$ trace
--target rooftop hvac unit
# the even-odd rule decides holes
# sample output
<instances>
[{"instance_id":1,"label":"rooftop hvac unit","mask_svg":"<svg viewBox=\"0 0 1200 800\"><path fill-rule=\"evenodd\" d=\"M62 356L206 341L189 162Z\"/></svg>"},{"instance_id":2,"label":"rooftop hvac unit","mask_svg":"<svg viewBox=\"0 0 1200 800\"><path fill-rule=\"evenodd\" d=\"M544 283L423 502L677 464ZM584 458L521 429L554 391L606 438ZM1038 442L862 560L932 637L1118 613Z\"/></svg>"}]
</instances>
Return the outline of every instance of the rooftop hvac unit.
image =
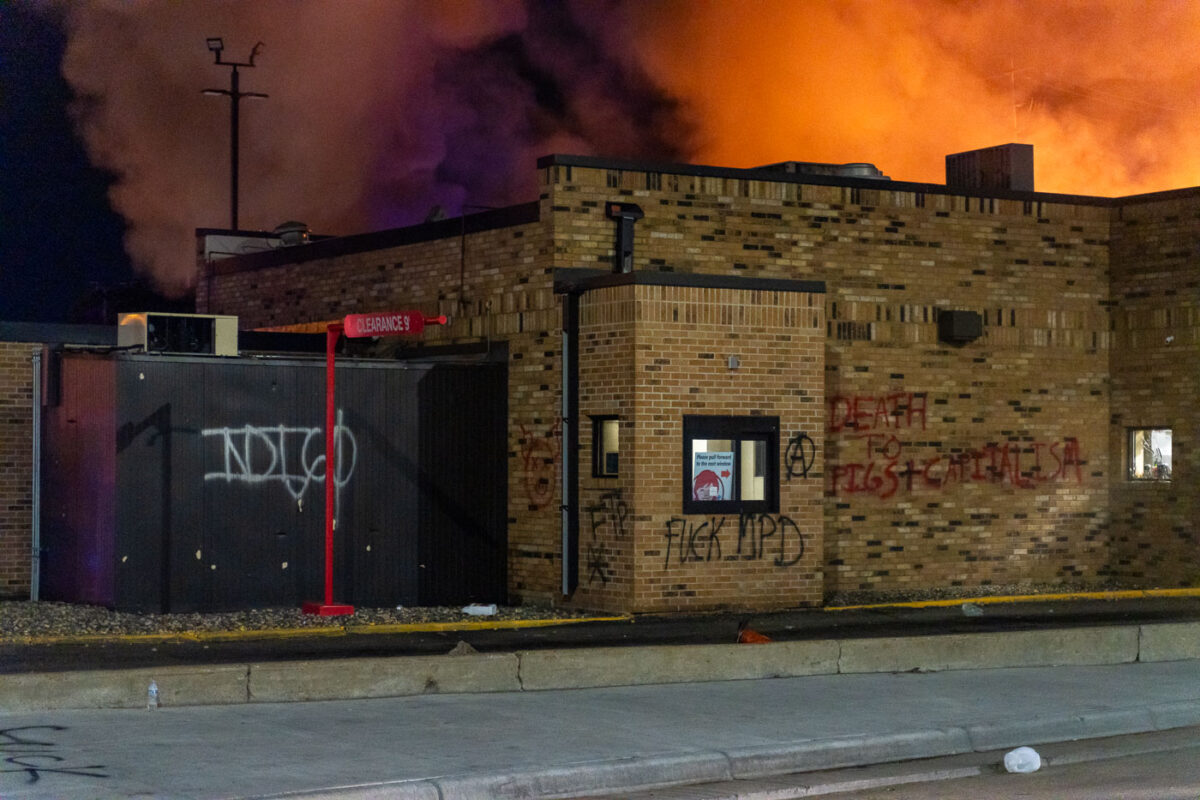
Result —
<instances>
[{"instance_id":1,"label":"rooftop hvac unit","mask_svg":"<svg viewBox=\"0 0 1200 800\"><path fill-rule=\"evenodd\" d=\"M237 316L181 314L143 312L120 314L118 318L118 345L122 347L142 347L146 353L184 354L202 354L224 356L238 356L238 329Z\"/></svg>"}]
</instances>

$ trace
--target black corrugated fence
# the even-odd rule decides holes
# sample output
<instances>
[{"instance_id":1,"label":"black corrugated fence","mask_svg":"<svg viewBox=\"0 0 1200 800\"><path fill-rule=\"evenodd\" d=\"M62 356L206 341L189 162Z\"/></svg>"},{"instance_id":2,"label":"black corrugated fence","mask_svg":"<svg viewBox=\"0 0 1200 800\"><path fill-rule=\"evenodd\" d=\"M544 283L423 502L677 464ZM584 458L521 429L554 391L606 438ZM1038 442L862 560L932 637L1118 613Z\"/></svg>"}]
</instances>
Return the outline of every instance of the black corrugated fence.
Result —
<instances>
[{"instance_id":1,"label":"black corrugated fence","mask_svg":"<svg viewBox=\"0 0 1200 800\"><path fill-rule=\"evenodd\" d=\"M43 501L43 595L48 599L96 603L124 610L181 612L295 605L324 597L324 361L69 354L60 358L58 404L45 410ZM413 363L341 362L337 367L334 599L364 607L471 602L503 602L506 598L506 371L504 363Z\"/></svg>"}]
</instances>

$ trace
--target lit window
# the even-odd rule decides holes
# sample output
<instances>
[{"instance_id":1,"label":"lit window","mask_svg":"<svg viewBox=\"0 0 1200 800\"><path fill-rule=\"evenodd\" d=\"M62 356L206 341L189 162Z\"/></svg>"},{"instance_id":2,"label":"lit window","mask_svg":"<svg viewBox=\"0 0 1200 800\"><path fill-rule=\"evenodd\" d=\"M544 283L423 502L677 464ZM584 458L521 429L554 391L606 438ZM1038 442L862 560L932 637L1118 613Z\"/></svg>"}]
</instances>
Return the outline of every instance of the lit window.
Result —
<instances>
[{"instance_id":1,"label":"lit window","mask_svg":"<svg viewBox=\"0 0 1200 800\"><path fill-rule=\"evenodd\" d=\"M616 416L592 416L593 428L593 477L617 477L618 473L619 451L619 422Z\"/></svg>"},{"instance_id":2,"label":"lit window","mask_svg":"<svg viewBox=\"0 0 1200 800\"><path fill-rule=\"evenodd\" d=\"M688 513L778 512L778 457L779 417L684 416L683 452L683 512Z\"/></svg>"},{"instance_id":3,"label":"lit window","mask_svg":"<svg viewBox=\"0 0 1200 800\"><path fill-rule=\"evenodd\" d=\"M1129 479L1134 480L1167 480L1171 479L1172 463L1172 430L1168 428L1142 428L1129 430Z\"/></svg>"}]
</instances>

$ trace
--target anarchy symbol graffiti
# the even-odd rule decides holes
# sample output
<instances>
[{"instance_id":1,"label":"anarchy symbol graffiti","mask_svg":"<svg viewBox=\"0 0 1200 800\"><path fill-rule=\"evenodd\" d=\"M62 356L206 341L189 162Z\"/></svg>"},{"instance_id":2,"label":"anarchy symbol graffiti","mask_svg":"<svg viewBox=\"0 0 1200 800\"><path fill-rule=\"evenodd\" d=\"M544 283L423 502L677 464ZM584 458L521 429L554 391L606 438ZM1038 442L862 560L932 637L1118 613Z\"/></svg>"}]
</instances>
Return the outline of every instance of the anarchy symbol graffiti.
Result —
<instances>
[{"instance_id":1,"label":"anarchy symbol graffiti","mask_svg":"<svg viewBox=\"0 0 1200 800\"><path fill-rule=\"evenodd\" d=\"M789 481L794 477L807 478L810 470L815 460L816 445L808 435L801 432L792 437L788 444L785 455L785 461L787 472L787 477Z\"/></svg>"}]
</instances>

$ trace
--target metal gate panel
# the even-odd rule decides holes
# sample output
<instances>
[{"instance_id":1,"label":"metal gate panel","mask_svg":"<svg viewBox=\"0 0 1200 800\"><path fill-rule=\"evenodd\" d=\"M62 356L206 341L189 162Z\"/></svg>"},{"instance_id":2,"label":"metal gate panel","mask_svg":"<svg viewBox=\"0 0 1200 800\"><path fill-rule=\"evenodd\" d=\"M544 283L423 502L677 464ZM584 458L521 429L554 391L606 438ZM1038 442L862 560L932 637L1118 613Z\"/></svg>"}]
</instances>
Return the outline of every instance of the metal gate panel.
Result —
<instances>
[{"instance_id":1,"label":"metal gate panel","mask_svg":"<svg viewBox=\"0 0 1200 800\"><path fill-rule=\"evenodd\" d=\"M53 385L43 423L44 456L42 463L41 596L48 600L74 600L105 605L113 604L113 536L116 483L113 432L115 393L112 362L95 356L66 359L54 353L47 364L49 382Z\"/></svg>"},{"instance_id":2,"label":"metal gate panel","mask_svg":"<svg viewBox=\"0 0 1200 800\"><path fill-rule=\"evenodd\" d=\"M421 383L420 459L423 478L420 515L421 601L427 604L446 604L472 601L505 602L507 598L507 471L506 467L507 375L504 365L447 365L428 374Z\"/></svg>"}]
</instances>

